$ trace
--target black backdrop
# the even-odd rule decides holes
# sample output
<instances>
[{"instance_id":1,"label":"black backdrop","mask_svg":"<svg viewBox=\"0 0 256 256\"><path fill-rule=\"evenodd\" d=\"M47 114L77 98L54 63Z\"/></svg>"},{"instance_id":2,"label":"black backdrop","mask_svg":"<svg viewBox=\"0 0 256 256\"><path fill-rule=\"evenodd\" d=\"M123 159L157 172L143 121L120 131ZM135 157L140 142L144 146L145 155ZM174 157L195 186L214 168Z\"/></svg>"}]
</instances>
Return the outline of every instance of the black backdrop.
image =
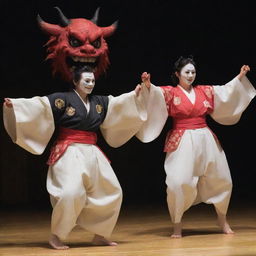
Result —
<instances>
[{"instance_id":1,"label":"black backdrop","mask_svg":"<svg viewBox=\"0 0 256 256\"><path fill-rule=\"evenodd\" d=\"M1 0L1 7L1 103L5 97L31 97L37 95L43 96L63 89L65 85L57 78L52 77L49 63L44 61L46 54L44 44L48 39L39 29L36 20L38 12L46 22L57 23L57 16L53 6L59 6L68 18L91 18L100 5L99 26L107 26L119 19L119 26L115 34L108 38L111 65L106 73L97 81L95 93L115 96L132 90L140 80L140 75L144 70L152 73L152 83L159 85L170 84L170 76L173 63L181 55L193 54L197 64L197 83L206 84L224 84L233 78L239 71L242 64L251 65L251 71L248 76L252 83L256 85L256 67L255 30L256 18L254 14L253 1L235 3L231 1L210 1L192 0L188 1L148 0L129 1L113 0L109 1L77 0L54 1L40 0L35 1ZM110 148L100 136L99 145L110 159L124 191L124 204L149 204L165 202L165 176L163 165L165 155L162 151L166 132L172 123L167 123L161 135L153 142L144 144L133 138L125 145L117 149ZM36 206L49 207L49 200L45 185L47 170L46 162L49 152L49 146L42 156L32 155L11 142L1 122L0 127L0 202L2 206ZM255 156L256 104L254 99L236 126L222 126L209 119L209 125L219 137L227 156L234 183L232 200L248 200L253 203L255 194L254 181L256 177L254 164Z\"/></svg>"}]
</instances>

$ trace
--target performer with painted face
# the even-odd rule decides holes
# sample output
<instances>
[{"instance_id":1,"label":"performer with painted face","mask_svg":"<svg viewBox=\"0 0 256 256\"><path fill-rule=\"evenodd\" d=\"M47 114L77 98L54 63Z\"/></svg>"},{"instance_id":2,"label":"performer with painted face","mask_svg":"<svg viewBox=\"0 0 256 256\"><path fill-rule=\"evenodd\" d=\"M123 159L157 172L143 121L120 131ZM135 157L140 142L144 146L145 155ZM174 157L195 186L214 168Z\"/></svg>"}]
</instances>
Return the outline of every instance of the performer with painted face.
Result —
<instances>
[{"instance_id":1,"label":"performer with painted face","mask_svg":"<svg viewBox=\"0 0 256 256\"><path fill-rule=\"evenodd\" d=\"M100 28L91 21L84 19L67 20L60 12L64 26L60 26L46 23L39 19L40 26L52 36L48 44L48 57L53 59L54 72L60 72L67 81L73 81L73 89L67 92L62 92L40 97L14 99L6 98L4 105L4 122L6 130L14 142L26 150L34 154L40 154L44 151L56 128L59 133L58 138L53 147L48 162L49 166L47 180L47 187L53 208L51 224L51 236L49 242L54 249L65 249L69 248L61 240L66 238L73 228L77 225L95 234L92 243L96 245L117 245L109 239L118 217L122 200L122 191L117 178L107 158L97 146L97 136L96 132L100 129L108 144L114 147L119 147L129 140L137 131L146 118L145 100L142 95L143 89L140 85L133 91L117 97L91 95L95 82L94 72L98 76L108 65L107 45L103 38L114 31L115 25L107 28Z\"/></svg>"},{"instance_id":2,"label":"performer with painted face","mask_svg":"<svg viewBox=\"0 0 256 256\"><path fill-rule=\"evenodd\" d=\"M73 228L78 225L95 234L92 243L96 245L117 245L108 239L116 223L122 200L122 190L108 159L97 146L97 132L100 128L103 135L109 144L114 147L120 146L130 139L138 130L145 117L145 108L143 111L143 100L139 98L140 91L138 87L132 92L116 97L91 95L95 82L94 74L88 67L82 67L74 70L74 89L68 92L56 93L47 96L28 99L5 99L4 110L4 119L6 130L14 142L33 154L41 154L50 140L55 128L59 128L59 135L53 147L48 161L49 167L47 179L47 187L53 208L52 216L50 245L56 249L68 249L60 240L65 239Z\"/></svg>"},{"instance_id":3,"label":"performer with painted face","mask_svg":"<svg viewBox=\"0 0 256 256\"><path fill-rule=\"evenodd\" d=\"M155 138L152 133L159 134L165 123L168 116L173 117L173 127L168 133L166 138L164 150L166 154L164 167L166 172L167 196L167 201L170 214L174 227L173 238L178 238L182 236L182 217L185 211L195 204L202 202L214 205L217 213L219 225L225 234L232 234L233 232L226 219L226 215L230 199L232 187L232 182L230 172L225 154L216 136L207 125L206 120L206 115L210 115L213 119L221 124L228 125L232 125L239 121L241 115L256 94L256 91L249 81L245 76L250 69L247 65L242 66L240 73L231 81L223 86L209 86L202 85L192 86L196 76L196 67L193 59L180 57L175 64L174 71L174 86L168 86L156 87L150 83L150 74L143 72L142 77L143 83L150 88L151 99L148 104L148 113L151 113L143 127L137 135L143 142L148 142ZM152 120L159 126L152 126Z\"/></svg>"}]
</instances>

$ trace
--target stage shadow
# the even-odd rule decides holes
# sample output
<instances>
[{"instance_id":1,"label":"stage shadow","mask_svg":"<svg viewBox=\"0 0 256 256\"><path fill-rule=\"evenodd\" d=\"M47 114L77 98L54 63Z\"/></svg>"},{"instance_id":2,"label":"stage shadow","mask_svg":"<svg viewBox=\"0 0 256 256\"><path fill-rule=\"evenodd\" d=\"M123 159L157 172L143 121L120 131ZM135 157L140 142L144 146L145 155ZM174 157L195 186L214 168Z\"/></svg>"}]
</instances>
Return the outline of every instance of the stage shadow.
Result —
<instances>
[{"instance_id":1,"label":"stage shadow","mask_svg":"<svg viewBox=\"0 0 256 256\"><path fill-rule=\"evenodd\" d=\"M189 236L208 235L223 234L221 230L203 229L197 229L199 230L193 229L188 229L184 228L182 232L183 237ZM140 235L153 234L157 236L166 237L170 237L172 234L172 228L158 228L154 229L150 229L143 231L132 233L135 235Z\"/></svg>"},{"instance_id":2,"label":"stage shadow","mask_svg":"<svg viewBox=\"0 0 256 256\"><path fill-rule=\"evenodd\" d=\"M45 248L49 248L49 249L51 248L49 244L46 242L38 242L24 243L20 243L16 242L10 243L11 242L7 243L0 243L0 247L3 248L13 248L11 247L18 248L23 248L32 247Z\"/></svg>"},{"instance_id":3,"label":"stage shadow","mask_svg":"<svg viewBox=\"0 0 256 256\"><path fill-rule=\"evenodd\" d=\"M9 243L0 243L0 247L3 248L25 248L34 247L48 249L53 249L49 244L48 242L38 242L24 243L20 243L16 241L17 242ZM98 247L102 247L104 246L94 245L93 245L89 242L64 242L71 248L79 248ZM130 241L116 241L115 239L115 242L119 245L124 244L128 244L133 242Z\"/></svg>"}]
</instances>

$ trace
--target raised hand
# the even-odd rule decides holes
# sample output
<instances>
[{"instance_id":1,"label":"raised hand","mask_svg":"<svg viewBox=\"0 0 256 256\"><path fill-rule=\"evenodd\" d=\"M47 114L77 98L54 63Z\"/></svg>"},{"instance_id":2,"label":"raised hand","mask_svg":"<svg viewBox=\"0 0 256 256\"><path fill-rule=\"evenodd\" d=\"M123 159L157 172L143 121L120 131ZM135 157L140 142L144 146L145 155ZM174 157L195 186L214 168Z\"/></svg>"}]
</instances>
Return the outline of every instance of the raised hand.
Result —
<instances>
[{"instance_id":1,"label":"raised hand","mask_svg":"<svg viewBox=\"0 0 256 256\"><path fill-rule=\"evenodd\" d=\"M144 84L149 90L151 85L150 78L150 74L146 72L143 72L141 76L142 83L137 85L135 89L135 93L137 97L139 96L140 92L142 89L142 84L143 84Z\"/></svg>"},{"instance_id":2,"label":"raised hand","mask_svg":"<svg viewBox=\"0 0 256 256\"><path fill-rule=\"evenodd\" d=\"M250 67L247 65L243 65L240 70L240 73L238 75L238 79L240 80L246 75L249 70L250 72Z\"/></svg>"},{"instance_id":3,"label":"raised hand","mask_svg":"<svg viewBox=\"0 0 256 256\"><path fill-rule=\"evenodd\" d=\"M143 72L141 76L141 79L145 86L149 89L151 85L150 76L150 74L146 72Z\"/></svg>"},{"instance_id":4,"label":"raised hand","mask_svg":"<svg viewBox=\"0 0 256 256\"><path fill-rule=\"evenodd\" d=\"M7 108L12 108L13 106L13 105L10 99L9 98L5 98L4 101L4 106L9 107Z\"/></svg>"},{"instance_id":5,"label":"raised hand","mask_svg":"<svg viewBox=\"0 0 256 256\"><path fill-rule=\"evenodd\" d=\"M138 84L135 89L136 90L134 90L137 97L138 97L142 88L140 84Z\"/></svg>"}]
</instances>

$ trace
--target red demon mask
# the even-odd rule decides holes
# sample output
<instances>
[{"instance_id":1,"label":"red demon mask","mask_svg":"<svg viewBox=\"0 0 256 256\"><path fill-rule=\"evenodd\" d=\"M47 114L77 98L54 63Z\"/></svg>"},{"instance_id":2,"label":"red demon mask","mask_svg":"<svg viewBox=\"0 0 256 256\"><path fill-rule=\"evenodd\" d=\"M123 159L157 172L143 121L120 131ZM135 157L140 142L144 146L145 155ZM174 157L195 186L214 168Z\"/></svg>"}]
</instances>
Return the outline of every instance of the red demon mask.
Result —
<instances>
[{"instance_id":1,"label":"red demon mask","mask_svg":"<svg viewBox=\"0 0 256 256\"><path fill-rule=\"evenodd\" d=\"M44 22L38 14L38 21L39 25L43 31L50 35L50 40L46 43L48 56L45 58L52 61L53 74L58 73L67 81L72 81L72 72L75 67L86 65L93 68L96 78L104 72L105 72L109 64L108 51L108 45L104 39L111 35L115 30L117 26L117 21L108 27L101 27L97 26L97 22L99 9L97 9L93 18L89 20L83 18L71 19L66 18L58 7L55 7L57 10L60 17L60 25L51 24Z\"/></svg>"}]
</instances>

